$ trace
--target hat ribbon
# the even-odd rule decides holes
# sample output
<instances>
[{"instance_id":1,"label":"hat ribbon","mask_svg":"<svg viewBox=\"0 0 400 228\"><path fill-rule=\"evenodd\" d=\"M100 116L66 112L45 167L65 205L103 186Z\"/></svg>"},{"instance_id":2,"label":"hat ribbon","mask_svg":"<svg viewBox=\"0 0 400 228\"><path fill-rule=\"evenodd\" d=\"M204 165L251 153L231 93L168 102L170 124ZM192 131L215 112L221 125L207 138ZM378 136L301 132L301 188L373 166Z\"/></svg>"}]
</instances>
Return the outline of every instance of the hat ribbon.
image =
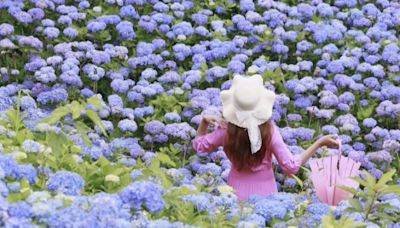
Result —
<instances>
[{"instance_id":1,"label":"hat ribbon","mask_svg":"<svg viewBox=\"0 0 400 228\"><path fill-rule=\"evenodd\" d=\"M258 121L256 120L262 120L260 117L263 115L259 112L249 111L238 111L237 109L236 113L236 117L238 120L240 125L245 127L247 129L248 135L251 145L251 153L253 154L257 152L261 147L262 143L260 130L258 126Z\"/></svg>"}]
</instances>

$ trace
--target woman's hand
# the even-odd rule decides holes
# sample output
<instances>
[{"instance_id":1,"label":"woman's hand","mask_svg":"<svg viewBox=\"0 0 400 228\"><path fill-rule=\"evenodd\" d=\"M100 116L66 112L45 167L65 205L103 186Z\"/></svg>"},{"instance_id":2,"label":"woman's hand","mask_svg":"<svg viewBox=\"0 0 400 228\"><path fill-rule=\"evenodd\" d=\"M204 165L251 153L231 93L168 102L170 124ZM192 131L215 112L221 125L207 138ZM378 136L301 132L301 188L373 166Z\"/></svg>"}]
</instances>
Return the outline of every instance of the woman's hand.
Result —
<instances>
[{"instance_id":1,"label":"woman's hand","mask_svg":"<svg viewBox=\"0 0 400 228\"><path fill-rule=\"evenodd\" d=\"M329 148L335 148L339 146L339 139L338 135L326 135L317 140L319 147L325 146Z\"/></svg>"},{"instance_id":2,"label":"woman's hand","mask_svg":"<svg viewBox=\"0 0 400 228\"><path fill-rule=\"evenodd\" d=\"M197 130L197 136L201 136L207 134L207 132L209 124L213 124L215 128L216 127L218 126L222 127L226 127L227 126L227 122L221 118L217 117L219 116L204 115Z\"/></svg>"},{"instance_id":3,"label":"woman's hand","mask_svg":"<svg viewBox=\"0 0 400 228\"><path fill-rule=\"evenodd\" d=\"M213 124L211 125L225 127L227 126L227 121L225 121L225 120L221 118L216 116L206 115L204 115L202 120L204 123L208 125L209 124Z\"/></svg>"}]
</instances>

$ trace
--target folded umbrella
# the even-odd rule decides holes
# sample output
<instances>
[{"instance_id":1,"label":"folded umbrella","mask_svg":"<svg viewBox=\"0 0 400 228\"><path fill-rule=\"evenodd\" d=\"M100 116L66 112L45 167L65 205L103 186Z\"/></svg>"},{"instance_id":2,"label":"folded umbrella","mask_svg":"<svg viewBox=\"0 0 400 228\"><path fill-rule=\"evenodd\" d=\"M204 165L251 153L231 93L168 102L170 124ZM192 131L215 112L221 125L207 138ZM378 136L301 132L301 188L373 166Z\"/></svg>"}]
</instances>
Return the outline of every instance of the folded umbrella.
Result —
<instances>
[{"instance_id":1,"label":"folded umbrella","mask_svg":"<svg viewBox=\"0 0 400 228\"><path fill-rule=\"evenodd\" d=\"M342 156L341 144L339 141L338 155L330 156L318 159L310 159L311 175L311 179L314 185L316 192L317 197L323 202L332 205L337 205L340 201L345 200L352 197L352 194L344 190L337 187L341 185L349 187L356 188L359 186L359 183L349 178L359 175L358 174L361 163L360 162L356 162L350 158Z\"/></svg>"}]
</instances>

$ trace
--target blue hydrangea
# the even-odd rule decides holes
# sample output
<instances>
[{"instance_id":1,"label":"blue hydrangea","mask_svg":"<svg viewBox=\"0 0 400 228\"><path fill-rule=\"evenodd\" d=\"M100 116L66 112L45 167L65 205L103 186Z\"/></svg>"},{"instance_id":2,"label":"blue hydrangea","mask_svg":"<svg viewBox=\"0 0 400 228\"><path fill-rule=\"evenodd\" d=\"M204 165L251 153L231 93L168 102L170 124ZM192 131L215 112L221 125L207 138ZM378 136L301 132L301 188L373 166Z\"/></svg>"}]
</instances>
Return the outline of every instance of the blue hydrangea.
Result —
<instances>
[{"instance_id":1,"label":"blue hydrangea","mask_svg":"<svg viewBox=\"0 0 400 228\"><path fill-rule=\"evenodd\" d=\"M285 178L284 185L284 186L289 188L293 188L297 185L297 181L295 179L291 178L287 178L286 180Z\"/></svg>"},{"instance_id":2,"label":"blue hydrangea","mask_svg":"<svg viewBox=\"0 0 400 228\"><path fill-rule=\"evenodd\" d=\"M101 31L105 29L107 25L103 22L97 21L91 21L87 24L87 28L89 32L97 32Z\"/></svg>"},{"instance_id":3,"label":"blue hydrangea","mask_svg":"<svg viewBox=\"0 0 400 228\"><path fill-rule=\"evenodd\" d=\"M267 222L269 222L274 218L279 219L283 219L286 215L288 212L286 207L282 203L278 201L272 200L262 199L264 200L257 201L254 205L254 212L264 217Z\"/></svg>"},{"instance_id":4,"label":"blue hydrangea","mask_svg":"<svg viewBox=\"0 0 400 228\"><path fill-rule=\"evenodd\" d=\"M9 190L6 184L1 180L0 181L0 203L2 198L3 197L7 197L9 193ZM1 210L1 206L0 208Z\"/></svg>"},{"instance_id":5,"label":"blue hydrangea","mask_svg":"<svg viewBox=\"0 0 400 228\"><path fill-rule=\"evenodd\" d=\"M198 170L198 174L203 174L207 172L211 172L210 173L217 176L221 174L222 170L220 166L219 166L214 163L207 163L206 165L202 165Z\"/></svg>"},{"instance_id":6,"label":"blue hydrangea","mask_svg":"<svg viewBox=\"0 0 400 228\"><path fill-rule=\"evenodd\" d=\"M308 224L306 225L315 226L321 223L322 219L323 216L328 214L330 210L330 209L329 205L322 203L314 203L307 206L306 211L311 214L307 217L306 218L305 222Z\"/></svg>"},{"instance_id":7,"label":"blue hydrangea","mask_svg":"<svg viewBox=\"0 0 400 228\"><path fill-rule=\"evenodd\" d=\"M22 218L31 218L33 215L31 205L25 202L16 202L18 203L10 204L8 209L8 213L11 217Z\"/></svg>"},{"instance_id":8,"label":"blue hydrangea","mask_svg":"<svg viewBox=\"0 0 400 228\"><path fill-rule=\"evenodd\" d=\"M7 23L3 23L1 24L0 25L0 35L4 37L13 33L14 32L14 28L13 25Z\"/></svg>"},{"instance_id":9,"label":"blue hydrangea","mask_svg":"<svg viewBox=\"0 0 400 228\"><path fill-rule=\"evenodd\" d=\"M23 96L22 98L21 96L20 102L20 106L22 110L35 109L37 108L37 106L36 102L32 97L28 96Z\"/></svg>"},{"instance_id":10,"label":"blue hydrangea","mask_svg":"<svg viewBox=\"0 0 400 228\"><path fill-rule=\"evenodd\" d=\"M139 177L143 175L142 171L136 169L131 171L130 176L131 180L134 180Z\"/></svg>"},{"instance_id":11,"label":"blue hydrangea","mask_svg":"<svg viewBox=\"0 0 400 228\"><path fill-rule=\"evenodd\" d=\"M190 125L185 122L183 123L175 123L166 125L164 132L167 136L171 136L177 138L184 139L182 140L187 140L194 136L195 135L195 131Z\"/></svg>"},{"instance_id":12,"label":"blue hydrangea","mask_svg":"<svg viewBox=\"0 0 400 228\"><path fill-rule=\"evenodd\" d=\"M32 140L25 140L22 144L22 149L23 147L24 151L32 153L37 153L41 151L43 146L39 143Z\"/></svg>"},{"instance_id":13,"label":"blue hydrangea","mask_svg":"<svg viewBox=\"0 0 400 228\"><path fill-rule=\"evenodd\" d=\"M133 24L131 22L127 21L121 21L116 27L117 31L118 31L121 38L125 40L126 39L132 39L136 37L136 34L133 28Z\"/></svg>"},{"instance_id":14,"label":"blue hydrangea","mask_svg":"<svg viewBox=\"0 0 400 228\"><path fill-rule=\"evenodd\" d=\"M62 88L56 88L52 90L44 92L42 92L38 95L37 100L40 104L45 104L62 102L67 100L68 96L68 94L66 90Z\"/></svg>"},{"instance_id":15,"label":"blue hydrangea","mask_svg":"<svg viewBox=\"0 0 400 228\"><path fill-rule=\"evenodd\" d=\"M112 88L114 92L119 93L126 93L128 91L129 87L129 83L127 81L120 79L114 79L111 83L111 88Z\"/></svg>"},{"instance_id":16,"label":"blue hydrangea","mask_svg":"<svg viewBox=\"0 0 400 228\"><path fill-rule=\"evenodd\" d=\"M5 172L1 166L0 167L0 180L5 178L5 174L6 176Z\"/></svg>"},{"instance_id":17,"label":"blue hydrangea","mask_svg":"<svg viewBox=\"0 0 400 228\"><path fill-rule=\"evenodd\" d=\"M88 213L84 210L78 207L74 206L70 207L69 207L59 210L54 211L56 212L51 213L49 217L44 219L45 222L51 227L57 227L66 228L70 226L94 227L99 227L100 225L99 221L98 220L95 216Z\"/></svg>"},{"instance_id":18,"label":"blue hydrangea","mask_svg":"<svg viewBox=\"0 0 400 228\"><path fill-rule=\"evenodd\" d=\"M166 113L164 116L165 119L171 122L180 122L181 120L181 118L179 114L175 112L168 112L170 113Z\"/></svg>"},{"instance_id":19,"label":"blue hydrangea","mask_svg":"<svg viewBox=\"0 0 400 228\"><path fill-rule=\"evenodd\" d=\"M163 197L164 192L162 187L152 182L146 181L136 181L131 184L123 189L119 194L123 202L129 204L132 209L139 210L143 205L150 213L158 213L164 208L165 204Z\"/></svg>"},{"instance_id":20,"label":"blue hydrangea","mask_svg":"<svg viewBox=\"0 0 400 228\"><path fill-rule=\"evenodd\" d=\"M36 182L37 176L37 171L33 165L29 164L25 164L23 165L18 165L17 169L14 174L17 179L20 180L25 177L29 182L30 184L34 184Z\"/></svg>"},{"instance_id":21,"label":"blue hydrangea","mask_svg":"<svg viewBox=\"0 0 400 228\"><path fill-rule=\"evenodd\" d=\"M126 119L119 121L118 126L119 129L124 132L135 132L138 128L138 127L135 121L133 120Z\"/></svg>"},{"instance_id":22,"label":"blue hydrangea","mask_svg":"<svg viewBox=\"0 0 400 228\"><path fill-rule=\"evenodd\" d=\"M61 192L67 195L80 195L85 183L83 179L79 174L67 171L58 171L58 172L54 174L50 177L46 183L48 191L58 192Z\"/></svg>"},{"instance_id":23,"label":"blue hydrangea","mask_svg":"<svg viewBox=\"0 0 400 228\"><path fill-rule=\"evenodd\" d=\"M211 195L210 195L206 193L201 193L197 195L188 195L181 198L184 200L184 201L193 203L193 204L199 212L208 211L209 211L215 206L212 201Z\"/></svg>"},{"instance_id":24,"label":"blue hydrangea","mask_svg":"<svg viewBox=\"0 0 400 228\"><path fill-rule=\"evenodd\" d=\"M144 128L146 132L147 132L154 135L162 133L164 130L165 126L161 121L155 120L153 120L145 124Z\"/></svg>"}]
</instances>

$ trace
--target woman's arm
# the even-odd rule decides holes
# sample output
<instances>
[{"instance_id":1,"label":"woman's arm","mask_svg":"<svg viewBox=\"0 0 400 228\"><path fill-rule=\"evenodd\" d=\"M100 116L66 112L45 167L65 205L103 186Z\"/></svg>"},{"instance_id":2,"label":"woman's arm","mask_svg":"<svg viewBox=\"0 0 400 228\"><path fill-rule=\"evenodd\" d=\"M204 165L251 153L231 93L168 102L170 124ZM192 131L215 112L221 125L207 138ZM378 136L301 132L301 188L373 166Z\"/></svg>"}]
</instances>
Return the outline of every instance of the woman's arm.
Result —
<instances>
[{"instance_id":1,"label":"woman's arm","mask_svg":"<svg viewBox=\"0 0 400 228\"><path fill-rule=\"evenodd\" d=\"M316 152L321 146L320 143L321 145L320 141L317 140L306 150L302 153L300 155L301 161L301 165L304 165Z\"/></svg>"},{"instance_id":2,"label":"woman's arm","mask_svg":"<svg viewBox=\"0 0 400 228\"><path fill-rule=\"evenodd\" d=\"M338 136L336 135L327 135L320 138L316 141L305 151L301 154L302 161L302 165L306 163L315 153L320 147L325 146L331 148L338 147L339 145Z\"/></svg>"},{"instance_id":3,"label":"woman's arm","mask_svg":"<svg viewBox=\"0 0 400 228\"><path fill-rule=\"evenodd\" d=\"M314 155L318 148L322 146L334 147L340 145L336 139L337 136L331 135L327 135L322 137L312 144L307 150L300 154L293 155L289 150L286 144L285 144L281 135L279 132L278 128L274 123L273 128L274 128L273 132L272 141L271 141L273 148L273 152L283 170L285 174L289 175L297 173L301 165L305 164L312 155Z\"/></svg>"},{"instance_id":4,"label":"woman's arm","mask_svg":"<svg viewBox=\"0 0 400 228\"><path fill-rule=\"evenodd\" d=\"M218 147L223 145L224 138L225 136L226 128L225 124L222 119L219 119L215 117L204 117L200 123L200 124L197 130L197 134L196 136L192 141L192 145L193 147L198 153L209 152L215 151ZM213 123L216 127L213 132L209 133L208 132L208 124Z\"/></svg>"}]
</instances>

